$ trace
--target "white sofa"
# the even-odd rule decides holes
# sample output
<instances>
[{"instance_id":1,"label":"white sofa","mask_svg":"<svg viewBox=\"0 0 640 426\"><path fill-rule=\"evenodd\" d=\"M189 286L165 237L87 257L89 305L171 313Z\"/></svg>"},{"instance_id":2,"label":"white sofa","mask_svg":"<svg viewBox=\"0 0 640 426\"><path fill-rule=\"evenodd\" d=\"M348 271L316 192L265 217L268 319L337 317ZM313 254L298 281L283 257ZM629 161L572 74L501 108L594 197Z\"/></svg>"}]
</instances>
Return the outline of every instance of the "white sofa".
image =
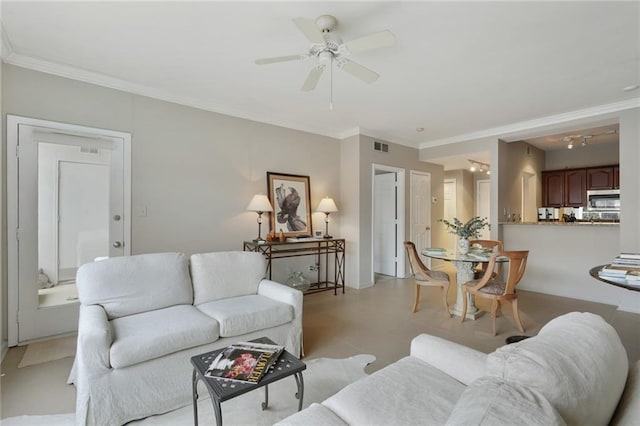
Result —
<instances>
[{"instance_id":1,"label":"white sofa","mask_svg":"<svg viewBox=\"0 0 640 426\"><path fill-rule=\"evenodd\" d=\"M267 265L261 254L248 252L218 252L188 256L180 253L164 253L115 258L83 265L77 273L78 294L81 304L79 321L77 354L69 381L77 385L76 424L119 425L132 420L166 412L191 403L191 357L239 341L267 336L294 354L300 354L302 326L302 293L287 286L263 279Z\"/></svg>"},{"instance_id":2,"label":"white sofa","mask_svg":"<svg viewBox=\"0 0 640 426\"><path fill-rule=\"evenodd\" d=\"M420 335L412 341L410 355L345 388L331 397L281 421L278 426L305 425L468 425L630 425L640 425L640 363L635 363L629 376L627 355L615 330L598 315L574 312L554 319L544 326L537 336L500 348L488 355L434 336Z\"/></svg>"}]
</instances>

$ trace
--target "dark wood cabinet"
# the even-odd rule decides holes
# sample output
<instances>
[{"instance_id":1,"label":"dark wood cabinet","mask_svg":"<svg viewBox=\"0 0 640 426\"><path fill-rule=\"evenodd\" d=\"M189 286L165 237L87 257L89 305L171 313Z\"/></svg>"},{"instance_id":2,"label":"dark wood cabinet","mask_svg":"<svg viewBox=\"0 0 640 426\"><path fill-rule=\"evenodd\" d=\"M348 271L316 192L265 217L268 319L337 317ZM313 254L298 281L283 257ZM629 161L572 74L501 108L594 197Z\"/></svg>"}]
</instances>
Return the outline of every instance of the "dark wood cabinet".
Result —
<instances>
[{"instance_id":1,"label":"dark wood cabinet","mask_svg":"<svg viewBox=\"0 0 640 426\"><path fill-rule=\"evenodd\" d=\"M569 207L577 207L586 206L587 202L586 198L587 182L587 171L584 169L578 169L574 170L568 170L564 172L565 177L564 192L564 206Z\"/></svg>"},{"instance_id":2,"label":"dark wood cabinet","mask_svg":"<svg viewBox=\"0 0 640 426\"><path fill-rule=\"evenodd\" d=\"M614 167L607 167L591 168L587 169L587 189L590 190L607 189L611 189L617 187L614 181ZM619 175L619 167L618 169L618 177Z\"/></svg>"},{"instance_id":3,"label":"dark wood cabinet","mask_svg":"<svg viewBox=\"0 0 640 426\"><path fill-rule=\"evenodd\" d=\"M564 171L551 171L547 172L542 172L543 184L543 205L546 207L562 207L564 202L564 195L565 173Z\"/></svg>"},{"instance_id":4,"label":"dark wood cabinet","mask_svg":"<svg viewBox=\"0 0 640 426\"><path fill-rule=\"evenodd\" d=\"M542 171L543 191L543 207L586 207L587 203L587 190L608 189L615 189L619 188L619 165L613 165L611 166L593 167L577 169L571 169L547 171Z\"/></svg>"}]
</instances>

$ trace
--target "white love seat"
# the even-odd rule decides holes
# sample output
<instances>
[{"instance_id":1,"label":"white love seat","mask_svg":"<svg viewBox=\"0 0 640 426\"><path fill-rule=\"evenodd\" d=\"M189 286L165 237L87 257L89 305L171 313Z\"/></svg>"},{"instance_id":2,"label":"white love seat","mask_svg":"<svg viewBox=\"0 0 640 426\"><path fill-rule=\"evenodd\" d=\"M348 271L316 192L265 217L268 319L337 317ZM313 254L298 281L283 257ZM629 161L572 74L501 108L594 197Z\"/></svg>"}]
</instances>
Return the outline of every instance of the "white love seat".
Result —
<instances>
[{"instance_id":1,"label":"white love seat","mask_svg":"<svg viewBox=\"0 0 640 426\"><path fill-rule=\"evenodd\" d=\"M120 425L132 420L166 412L191 403L191 357L235 342L265 336L282 345L293 354L300 354L302 326L302 293L287 286L264 279L267 264L261 254L248 252L217 252L188 256L180 253L164 253L115 258L83 265L77 273L78 294L81 303L76 357L69 381L77 385L76 424L105 425Z\"/></svg>"},{"instance_id":2,"label":"white love seat","mask_svg":"<svg viewBox=\"0 0 640 426\"><path fill-rule=\"evenodd\" d=\"M635 363L630 374L626 352L615 330L600 317L594 314L573 312L556 318L544 326L537 336L500 348L488 355L470 348L433 336L424 334L412 339L410 355L350 385L321 403L315 403L306 409L281 421L277 426L352 425L403 425L499 426L526 425L638 425L640 421L640 361Z\"/></svg>"}]
</instances>

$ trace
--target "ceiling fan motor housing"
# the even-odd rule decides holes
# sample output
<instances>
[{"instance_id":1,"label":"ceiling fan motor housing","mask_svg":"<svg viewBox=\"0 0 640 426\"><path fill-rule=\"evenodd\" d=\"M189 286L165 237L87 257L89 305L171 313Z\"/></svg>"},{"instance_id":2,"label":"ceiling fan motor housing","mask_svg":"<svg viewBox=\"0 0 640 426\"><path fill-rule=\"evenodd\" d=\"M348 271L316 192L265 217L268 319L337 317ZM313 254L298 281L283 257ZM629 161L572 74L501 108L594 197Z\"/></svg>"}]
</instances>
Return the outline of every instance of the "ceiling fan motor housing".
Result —
<instances>
[{"instance_id":1,"label":"ceiling fan motor housing","mask_svg":"<svg viewBox=\"0 0 640 426\"><path fill-rule=\"evenodd\" d=\"M322 15L315 19L316 26L317 25L321 32L329 32L334 29L337 25L337 20L334 16L330 15Z\"/></svg>"}]
</instances>

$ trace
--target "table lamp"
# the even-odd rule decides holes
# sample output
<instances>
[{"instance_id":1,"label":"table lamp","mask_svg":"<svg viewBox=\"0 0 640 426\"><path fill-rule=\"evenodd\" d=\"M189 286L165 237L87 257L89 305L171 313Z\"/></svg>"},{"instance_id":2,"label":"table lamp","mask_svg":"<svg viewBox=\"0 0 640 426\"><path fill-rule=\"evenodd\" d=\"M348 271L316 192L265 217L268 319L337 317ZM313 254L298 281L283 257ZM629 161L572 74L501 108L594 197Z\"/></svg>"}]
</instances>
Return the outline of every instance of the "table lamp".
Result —
<instances>
[{"instance_id":1,"label":"table lamp","mask_svg":"<svg viewBox=\"0 0 640 426\"><path fill-rule=\"evenodd\" d=\"M316 211L325 213L326 217L325 218L325 224L326 226L324 238L332 238L332 236L328 234L329 214L332 212L337 212L338 210L335 203L333 199L328 197L326 197L321 200Z\"/></svg>"},{"instance_id":2,"label":"table lamp","mask_svg":"<svg viewBox=\"0 0 640 426\"><path fill-rule=\"evenodd\" d=\"M258 227L258 238L253 240L254 242L259 243L266 242L261 236L262 213L267 212L272 212L273 209L269 200L267 196L262 194L258 194L253 196L253 197L246 209L248 211L255 211L258 215L257 219Z\"/></svg>"}]
</instances>

